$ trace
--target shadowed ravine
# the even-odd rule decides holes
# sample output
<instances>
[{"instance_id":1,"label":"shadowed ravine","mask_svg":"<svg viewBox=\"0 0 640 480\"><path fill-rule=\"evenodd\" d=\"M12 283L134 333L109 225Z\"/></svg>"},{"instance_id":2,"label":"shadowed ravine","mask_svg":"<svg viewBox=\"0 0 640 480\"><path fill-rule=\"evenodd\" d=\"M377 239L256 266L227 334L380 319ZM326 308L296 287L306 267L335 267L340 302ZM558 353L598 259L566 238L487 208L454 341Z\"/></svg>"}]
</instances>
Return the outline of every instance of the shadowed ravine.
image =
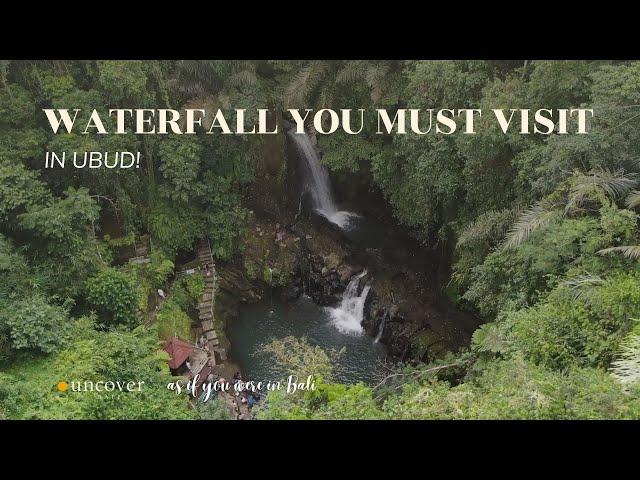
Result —
<instances>
[{"instance_id":1,"label":"shadowed ravine","mask_svg":"<svg viewBox=\"0 0 640 480\"><path fill-rule=\"evenodd\" d=\"M439 304L430 282L423 278L432 266L431 258L379 220L341 208L336 198L330 176L308 135L289 132L290 160L295 163L297 170L297 187L301 197L296 203L298 220L303 213L317 226L311 236L321 238L326 235L348 252L344 260L351 264L351 273L341 279L342 287L329 286L330 272L324 273L325 268L314 265L315 273L311 272L309 264L301 268L298 296L285 300L278 294L268 294L257 304L239 306L239 318L228 326L232 357L250 379L277 374L270 358L261 352L263 345L274 339L281 339L287 336L305 337L313 344L328 349L346 349L338 361L337 372L342 382L373 381L381 359L406 356L412 336L428 328L428 344L438 343L439 350L464 343L466 339L456 324L458 320ZM314 274L315 290L309 292L309 274ZM297 233L303 246L306 234ZM447 335L448 339L444 342L438 337ZM402 313L395 305L406 307ZM319 293L328 289L332 290L330 294ZM419 358L426 358L423 352L418 354ZM428 317L429 325L424 323Z\"/></svg>"}]
</instances>

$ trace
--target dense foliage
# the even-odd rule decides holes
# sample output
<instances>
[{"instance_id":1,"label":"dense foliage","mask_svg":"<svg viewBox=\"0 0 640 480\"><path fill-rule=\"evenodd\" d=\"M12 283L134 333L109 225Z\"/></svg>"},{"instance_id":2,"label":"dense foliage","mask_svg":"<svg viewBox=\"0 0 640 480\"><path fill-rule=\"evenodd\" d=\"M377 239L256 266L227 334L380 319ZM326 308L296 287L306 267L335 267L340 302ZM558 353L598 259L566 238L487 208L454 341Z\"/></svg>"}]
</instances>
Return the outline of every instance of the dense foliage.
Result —
<instances>
[{"instance_id":1,"label":"dense foliage","mask_svg":"<svg viewBox=\"0 0 640 480\"><path fill-rule=\"evenodd\" d=\"M451 282L447 291L460 307L479 313L486 322L475 333L470 347L435 364L406 366L377 386L341 385L331 379L331 357L303 343L270 346L275 359L302 375L313 364L319 389L294 395L271 394L257 416L264 418L637 418L640 414L640 338L636 319L640 318L640 243L637 209L640 205L639 62L550 61L8 61L0 65L0 418L225 418L218 404L205 411L189 412L184 400L163 388L169 372L157 338L190 334L190 315L203 285L179 279L173 283L174 295L156 311L150 294L172 282L177 255L193 249L195 241L208 236L217 259L231 260L240 245L247 213L242 203L255 183L275 184L278 177L264 174L263 139L258 136L176 136L51 134L41 108L254 108L448 108L595 108L589 135L505 135L487 118L478 119L476 135L377 135L375 123L366 123L363 134L317 136L323 159L336 176L363 178L383 195L397 219L426 247L450 254ZM44 169L44 151L141 150L144 159L139 169ZM139 394L75 395L55 390L60 379L101 379L144 380L150 387ZM117 256L145 234L150 235L151 263L122 265ZM155 316L157 327L144 327L149 315Z\"/></svg>"},{"instance_id":2,"label":"dense foliage","mask_svg":"<svg viewBox=\"0 0 640 480\"><path fill-rule=\"evenodd\" d=\"M209 236L216 257L228 260L237 248L246 211L240 205L242 187L252 180L260 144L257 140L224 137L213 141L203 136L164 136L52 134L41 108L76 108L105 111L115 107L143 108L152 105L177 108L213 103L237 103L258 106L268 97L244 72L251 72L251 66L233 62L53 61L3 61L0 82L0 367L3 372L0 418L169 418L190 416L185 399L167 391L163 382L169 371L157 340L178 333L188 339L191 335L191 316L204 286L178 280L173 297L160 307L155 304L156 289L170 287L176 254L192 250L195 241ZM142 151L145 159L135 171L116 169L44 169L45 151L92 151ZM78 378L94 380L111 376L123 381L147 378L148 389L139 395L78 395L54 391L60 380ZM150 233L150 263L122 265L122 251L132 251ZM159 332L142 326L150 319L157 320Z\"/></svg>"},{"instance_id":3,"label":"dense foliage","mask_svg":"<svg viewBox=\"0 0 640 480\"><path fill-rule=\"evenodd\" d=\"M638 62L537 61L521 63L480 61L403 62L305 62L284 92L295 105L314 101L318 106L361 105L367 108L555 108L588 107L596 110L589 135L506 135L482 118L476 135L422 136L411 134L379 138L373 125L366 125L366 135L318 137L324 160L334 171L366 173L387 199L395 214L425 245L452 251L452 279L448 291L461 307L477 311L487 322L475 332L471 348L434 365L414 365L392 375L375 388L321 382L320 398L308 394L286 399L273 395L261 415L271 418L638 418L640 406L637 326L640 303L638 208L639 142L637 113L640 70Z\"/></svg>"}]
</instances>

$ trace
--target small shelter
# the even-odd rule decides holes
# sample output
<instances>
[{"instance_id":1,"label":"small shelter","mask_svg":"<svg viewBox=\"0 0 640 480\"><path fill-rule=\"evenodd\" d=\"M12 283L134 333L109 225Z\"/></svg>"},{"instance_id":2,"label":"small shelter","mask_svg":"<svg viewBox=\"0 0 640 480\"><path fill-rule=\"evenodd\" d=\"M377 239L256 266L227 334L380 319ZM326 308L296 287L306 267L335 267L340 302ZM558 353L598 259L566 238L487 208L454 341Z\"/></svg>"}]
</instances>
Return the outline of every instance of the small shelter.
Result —
<instances>
[{"instance_id":1,"label":"small shelter","mask_svg":"<svg viewBox=\"0 0 640 480\"><path fill-rule=\"evenodd\" d=\"M195 348L195 346L178 338L179 337L175 336L165 343L163 349L170 355L169 366L171 370L179 370L189 358Z\"/></svg>"}]
</instances>

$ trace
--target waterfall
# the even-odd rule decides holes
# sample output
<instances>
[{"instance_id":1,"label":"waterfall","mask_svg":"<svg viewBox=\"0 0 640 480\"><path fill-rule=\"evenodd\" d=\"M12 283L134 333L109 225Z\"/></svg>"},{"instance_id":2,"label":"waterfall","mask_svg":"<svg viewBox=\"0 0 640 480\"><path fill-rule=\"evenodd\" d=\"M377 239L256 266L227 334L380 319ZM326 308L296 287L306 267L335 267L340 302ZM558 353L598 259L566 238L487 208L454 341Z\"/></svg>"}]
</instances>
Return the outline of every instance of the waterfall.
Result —
<instances>
[{"instance_id":1,"label":"waterfall","mask_svg":"<svg viewBox=\"0 0 640 480\"><path fill-rule=\"evenodd\" d=\"M338 307L328 307L332 324L342 333L353 334L360 334L364 331L361 324L363 319L365 302L371 287L367 284L358 294L360 279L366 275L368 271L364 270L363 272L353 277L344 292L341 303Z\"/></svg>"},{"instance_id":2,"label":"waterfall","mask_svg":"<svg viewBox=\"0 0 640 480\"><path fill-rule=\"evenodd\" d=\"M378 343L380 340L382 336L388 313L386 311L380 323L378 332L375 338L374 343Z\"/></svg>"},{"instance_id":3,"label":"waterfall","mask_svg":"<svg viewBox=\"0 0 640 480\"><path fill-rule=\"evenodd\" d=\"M304 159L306 166L305 179L315 210L326 218L331 222L343 229L349 225L353 217L358 217L358 215L352 212L338 210L331 184L328 169L320 163L320 159L307 134L298 134L292 129L286 132L295 144L300 157Z\"/></svg>"}]
</instances>

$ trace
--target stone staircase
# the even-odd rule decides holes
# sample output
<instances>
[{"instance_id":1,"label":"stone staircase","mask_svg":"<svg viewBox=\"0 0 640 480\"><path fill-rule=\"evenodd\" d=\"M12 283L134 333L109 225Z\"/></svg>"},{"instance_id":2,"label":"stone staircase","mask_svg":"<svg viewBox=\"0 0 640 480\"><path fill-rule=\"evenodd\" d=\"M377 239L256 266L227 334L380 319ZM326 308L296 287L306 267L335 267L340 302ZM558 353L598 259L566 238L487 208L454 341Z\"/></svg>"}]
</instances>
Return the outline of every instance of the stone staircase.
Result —
<instances>
[{"instance_id":1,"label":"stone staircase","mask_svg":"<svg viewBox=\"0 0 640 480\"><path fill-rule=\"evenodd\" d=\"M203 333L208 343L210 355L210 367L227 361L227 357L225 349L221 346L214 325L214 303L216 288L216 271L214 266L212 254L208 240L204 239L198 245L196 251L198 259L201 265L205 283L204 293L198 306L199 318ZM206 276L206 272L204 266L207 262L210 266L210 276Z\"/></svg>"}]
</instances>

